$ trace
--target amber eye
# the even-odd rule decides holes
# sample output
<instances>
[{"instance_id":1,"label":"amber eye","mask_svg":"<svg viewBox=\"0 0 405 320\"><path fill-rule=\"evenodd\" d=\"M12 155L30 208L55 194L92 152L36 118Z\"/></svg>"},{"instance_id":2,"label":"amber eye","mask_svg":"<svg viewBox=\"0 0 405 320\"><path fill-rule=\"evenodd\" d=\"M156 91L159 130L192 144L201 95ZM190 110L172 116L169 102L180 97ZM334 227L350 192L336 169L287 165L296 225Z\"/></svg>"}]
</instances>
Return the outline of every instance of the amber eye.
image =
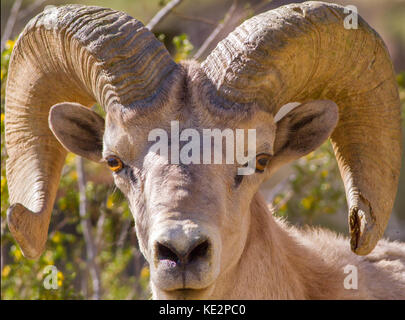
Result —
<instances>
[{"instance_id":1,"label":"amber eye","mask_svg":"<svg viewBox=\"0 0 405 320\"><path fill-rule=\"evenodd\" d=\"M271 156L268 154L260 154L256 156L256 170L260 172L263 172L265 169L269 161Z\"/></svg>"},{"instance_id":2,"label":"amber eye","mask_svg":"<svg viewBox=\"0 0 405 320\"><path fill-rule=\"evenodd\" d=\"M108 167L114 172L119 172L123 167L123 163L118 157L114 156L110 156L106 159Z\"/></svg>"}]
</instances>

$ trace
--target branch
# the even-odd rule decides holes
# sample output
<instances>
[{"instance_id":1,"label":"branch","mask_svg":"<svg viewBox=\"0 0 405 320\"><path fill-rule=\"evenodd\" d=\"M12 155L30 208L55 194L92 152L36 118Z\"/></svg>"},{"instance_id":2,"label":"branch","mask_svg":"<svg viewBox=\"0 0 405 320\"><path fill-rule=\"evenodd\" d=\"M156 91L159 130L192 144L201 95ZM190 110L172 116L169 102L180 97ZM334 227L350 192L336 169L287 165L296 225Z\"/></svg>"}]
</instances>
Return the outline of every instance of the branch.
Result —
<instances>
[{"instance_id":1,"label":"branch","mask_svg":"<svg viewBox=\"0 0 405 320\"><path fill-rule=\"evenodd\" d=\"M238 1L234 0L231 6L225 15L223 22L218 24L217 26L208 37L204 42L196 53L193 57L196 60L200 58L210 46L221 31L223 30L230 20L235 12L237 7L237 2Z\"/></svg>"},{"instance_id":2,"label":"branch","mask_svg":"<svg viewBox=\"0 0 405 320\"><path fill-rule=\"evenodd\" d=\"M4 49L6 41L10 38L12 32L21 6L22 0L16 0L14 3L10 13L10 15L7 21L3 34L1 38L1 53Z\"/></svg>"},{"instance_id":3,"label":"branch","mask_svg":"<svg viewBox=\"0 0 405 320\"><path fill-rule=\"evenodd\" d=\"M50 239L54 236L56 232L63 228L69 221L69 217L65 216L63 220L57 224L50 234L49 232L48 239Z\"/></svg>"},{"instance_id":4,"label":"branch","mask_svg":"<svg viewBox=\"0 0 405 320\"><path fill-rule=\"evenodd\" d=\"M237 17L240 21L246 19L247 14L247 10L243 10L243 12L235 16L237 8L237 0L234 0L232 6L230 7L225 15L223 22L217 25L217 26L208 37L204 42L196 53L193 58L197 60L201 58L204 54L214 42L219 34L225 29L232 19L235 20ZM272 2L272 0L267 0L260 2L250 9L256 14L259 11L263 10L264 8Z\"/></svg>"},{"instance_id":5,"label":"branch","mask_svg":"<svg viewBox=\"0 0 405 320\"><path fill-rule=\"evenodd\" d=\"M123 224L117 243L117 247L119 248L123 248L125 241L129 232L131 228L131 221L130 219L126 219Z\"/></svg>"},{"instance_id":6,"label":"branch","mask_svg":"<svg viewBox=\"0 0 405 320\"><path fill-rule=\"evenodd\" d=\"M37 0L25 9L19 12L18 19L21 20L25 19L26 17L30 16L43 4L48 0Z\"/></svg>"},{"instance_id":7,"label":"branch","mask_svg":"<svg viewBox=\"0 0 405 320\"><path fill-rule=\"evenodd\" d=\"M142 298L140 299L145 298L145 292L142 287L140 281L139 282L141 271L145 264L145 259L139 249L139 242L138 240L135 232L130 233L130 239L132 246L134 249L134 254L133 258L134 266L134 274L136 279L137 279L134 287L136 294L136 296Z\"/></svg>"},{"instance_id":8,"label":"branch","mask_svg":"<svg viewBox=\"0 0 405 320\"><path fill-rule=\"evenodd\" d=\"M80 201L79 204L79 212L81 219L80 223L82 227L85 241L86 249L87 261L90 273L92 278L93 288L93 299L98 301L101 297L101 278L100 271L97 264L95 260L96 258L97 252L92 233L90 220L87 215L87 210L86 185L85 173L84 171L83 160L80 156L76 156L76 166L78 178L79 196Z\"/></svg>"},{"instance_id":9,"label":"branch","mask_svg":"<svg viewBox=\"0 0 405 320\"><path fill-rule=\"evenodd\" d=\"M4 264L6 256L5 255L6 248L5 247L5 242L2 238L1 240L0 248L1 254L0 260L1 258L0 265L0 271L2 271L5 263ZM5 226L5 222L2 217L0 217L1 231L1 235L5 234L4 233Z\"/></svg>"},{"instance_id":10,"label":"branch","mask_svg":"<svg viewBox=\"0 0 405 320\"><path fill-rule=\"evenodd\" d=\"M146 26L150 31L154 31L153 30L169 13L183 1L181 0L172 0L155 15L149 22Z\"/></svg>"},{"instance_id":11,"label":"branch","mask_svg":"<svg viewBox=\"0 0 405 320\"><path fill-rule=\"evenodd\" d=\"M104 224L106 217L106 211L104 210L103 209L98 219L96 227L96 233L95 242L97 250L98 251L100 250L103 238L102 236L103 234L103 230Z\"/></svg>"}]
</instances>

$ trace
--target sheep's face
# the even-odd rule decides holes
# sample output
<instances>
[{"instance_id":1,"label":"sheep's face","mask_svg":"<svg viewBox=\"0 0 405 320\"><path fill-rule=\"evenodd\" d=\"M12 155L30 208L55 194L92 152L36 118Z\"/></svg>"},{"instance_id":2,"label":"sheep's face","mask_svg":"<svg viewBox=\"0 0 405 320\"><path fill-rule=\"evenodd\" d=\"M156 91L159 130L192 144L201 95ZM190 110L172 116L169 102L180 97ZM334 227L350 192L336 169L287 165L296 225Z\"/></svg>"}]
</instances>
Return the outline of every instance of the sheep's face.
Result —
<instances>
[{"instance_id":1,"label":"sheep's face","mask_svg":"<svg viewBox=\"0 0 405 320\"><path fill-rule=\"evenodd\" d=\"M273 152L273 143L275 135L275 124L271 114L259 111L250 118L227 123L226 128L221 118L209 117L198 109L185 105L163 119L158 114L131 118L125 122L112 115L107 115L103 155L105 159L117 157L124 163L122 169L113 174L116 184L127 196L135 221L136 230L142 252L150 264L152 284L159 297L172 298L203 298L215 287L215 280L236 264L242 253L248 232L249 220L249 203L260 184L267 175L268 171L251 169L252 174L244 175L238 174L238 169L243 168L246 163L240 163L235 159L234 163L226 164L227 145L224 137L221 150L224 159L221 164L214 163L215 140L211 139L212 155L211 164L203 163L203 129L219 129L222 133L226 129L233 132L237 129L244 129L246 149L248 144L247 129L254 129L256 133L256 154L263 154L269 159ZM181 156L188 141L179 143L180 155L179 163L171 162L172 148L176 142L171 136L174 129L172 121L178 121L180 137L184 129L194 129L201 143L201 148L192 150L189 155L196 150L199 154L200 163L185 163ZM155 141L148 141L149 134L156 128L164 129L168 137L168 155L153 149ZM196 135L192 138L197 141Z\"/></svg>"},{"instance_id":2,"label":"sheep's face","mask_svg":"<svg viewBox=\"0 0 405 320\"><path fill-rule=\"evenodd\" d=\"M226 113L203 106L201 90L194 90L202 85L189 80L186 86L182 87L178 98L173 97L166 106L142 113L136 111L108 112L105 121L93 112L76 105L54 107L50 121L53 132L66 148L91 159L103 158L113 172L115 183L128 198L133 215L141 250L150 264L152 286L155 298L207 298L214 289L216 283L235 267L242 255L249 232L250 218L250 203L262 182L272 174L280 165L297 158L315 149L327 138L337 123L337 107L333 102L321 101L303 104L292 111L276 124L272 114L259 106L253 106L251 110L243 115ZM228 138L219 139L219 144L215 145L215 138L203 139L209 129L228 134ZM211 156L206 156L207 149L211 150ZM222 160L214 157L222 153ZM99 143L102 136L103 144Z\"/></svg>"},{"instance_id":3,"label":"sheep's face","mask_svg":"<svg viewBox=\"0 0 405 320\"><path fill-rule=\"evenodd\" d=\"M189 99L184 99L167 108L165 114L160 111L146 115L119 117L109 113L106 120L103 157L114 165L118 161L122 161L122 168L114 173L115 184L127 195L133 215L141 249L150 266L153 291L157 298L203 298L208 296L219 279L235 266L242 255L248 234L250 222L250 202L262 182L281 164L311 151L328 136L337 118L336 108L331 107L332 113L325 112L327 108L301 107L276 124L272 115L259 109L245 117L224 118L210 113L196 104L188 104ZM223 156L220 164L214 163L215 139L204 145L204 132L208 129L217 129L222 133L227 129L236 145L237 130L244 133L245 157L254 161L237 161L235 148L229 151L224 137L220 152ZM211 164L202 163L206 149L211 147ZM192 128L195 133L182 141L183 133ZM226 153L234 154L233 163L226 163ZM248 140L249 130L254 130L255 141ZM187 148L191 141L197 142L198 148ZM252 169L242 174L237 170L248 167ZM160 144L160 150L156 149L156 139ZM198 163L189 163L191 158ZM179 158L175 151L178 146Z\"/></svg>"}]
</instances>

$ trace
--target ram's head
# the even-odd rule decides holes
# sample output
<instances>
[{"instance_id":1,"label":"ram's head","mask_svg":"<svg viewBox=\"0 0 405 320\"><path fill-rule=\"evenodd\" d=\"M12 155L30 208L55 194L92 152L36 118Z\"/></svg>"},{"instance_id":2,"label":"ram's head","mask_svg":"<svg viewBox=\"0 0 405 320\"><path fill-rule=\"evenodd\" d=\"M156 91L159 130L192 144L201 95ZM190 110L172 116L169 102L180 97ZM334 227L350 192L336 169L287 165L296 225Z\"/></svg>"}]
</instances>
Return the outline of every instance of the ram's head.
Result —
<instances>
[{"instance_id":1,"label":"ram's head","mask_svg":"<svg viewBox=\"0 0 405 320\"><path fill-rule=\"evenodd\" d=\"M127 196L134 216L141 249L151 266L153 285L163 290L208 288L220 275L237 262L244 248L250 219L249 206L261 183L278 167L315 149L330 135L346 190L352 251L362 255L370 252L384 232L395 196L400 164L400 122L398 94L389 54L379 36L360 18L358 30L345 30L343 8L335 5L312 2L299 5L291 5L253 17L245 22L220 43L202 64L191 61L176 65L163 45L138 21L120 12L96 7L71 6L49 9L32 20L21 35L12 54L7 86L6 113L7 171L11 206L8 213L9 227L27 258L37 258L44 250L53 205L67 150L95 161L104 161L112 170L116 184ZM151 149L150 132L157 128L169 133L168 145L175 144L175 136L170 136L172 121L177 121L180 133L189 128L202 135L205 129L256 129L256 142L253 166L255 173L248 175L237 174L244 163L220 164L176 163ZM278 122L273 119L280 107L293 100L303 103ZM105 120L89 109L97 101L106 111ZM226 156L225 144L221 152Z\"/></svg>"}]
</instances>

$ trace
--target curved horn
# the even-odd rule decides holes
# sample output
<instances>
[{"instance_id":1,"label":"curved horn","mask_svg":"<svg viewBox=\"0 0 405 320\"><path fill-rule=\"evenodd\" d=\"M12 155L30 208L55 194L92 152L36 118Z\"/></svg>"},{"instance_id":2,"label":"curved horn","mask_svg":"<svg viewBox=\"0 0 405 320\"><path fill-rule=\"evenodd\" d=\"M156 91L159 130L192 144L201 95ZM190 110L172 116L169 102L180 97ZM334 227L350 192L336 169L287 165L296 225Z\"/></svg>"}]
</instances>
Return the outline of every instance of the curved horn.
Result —
<instances>
[{"instance_id":1,"label":"curved horn","mask_svg":"<svg viewBox=\"0 0 405 320\"><path fill-rule=\"evenodd\" d=\"M118 112L130 109L135 111L151 107L155 108L163 105L177 69L177 64L173 61L165 48L142 23L123 13L103 8L71 5L60 7L50 7L30 21L20 36L13 51L10 63L6 92L6 145L8 156L6 166L11 206L8 211L8 225L26 257L35 259L44 251L51 213L66 153L64 149L55 138L48 127L48 114L51 106L64 101L76 102L89 107L97 101L108 113L113 109Z\"/></svg>"},{"instance_id":2,"label":"curved horn","mask_svg":"<svg viewBox=\"0 0 405 320\"><path fill-rule=\"evenodd\" d=\"M211 102L224 109L245 109L256 104L275 114L281 106L292 101L306 102L314 99L333 100L339 107L339 123L331 137L333 146L345 187L349 210L349 223L352 251L360 255L369 254L384 233L395 198L401 162L401 136L399 95L391 61L387 50L379 35L359 16L358 29L345 29L344 20L348 15L341 6L318 2L308 2L301 4L292 4L256 16L246 21L221 42L201 66L214 87Z\"/></svg>"}]
</instances>

